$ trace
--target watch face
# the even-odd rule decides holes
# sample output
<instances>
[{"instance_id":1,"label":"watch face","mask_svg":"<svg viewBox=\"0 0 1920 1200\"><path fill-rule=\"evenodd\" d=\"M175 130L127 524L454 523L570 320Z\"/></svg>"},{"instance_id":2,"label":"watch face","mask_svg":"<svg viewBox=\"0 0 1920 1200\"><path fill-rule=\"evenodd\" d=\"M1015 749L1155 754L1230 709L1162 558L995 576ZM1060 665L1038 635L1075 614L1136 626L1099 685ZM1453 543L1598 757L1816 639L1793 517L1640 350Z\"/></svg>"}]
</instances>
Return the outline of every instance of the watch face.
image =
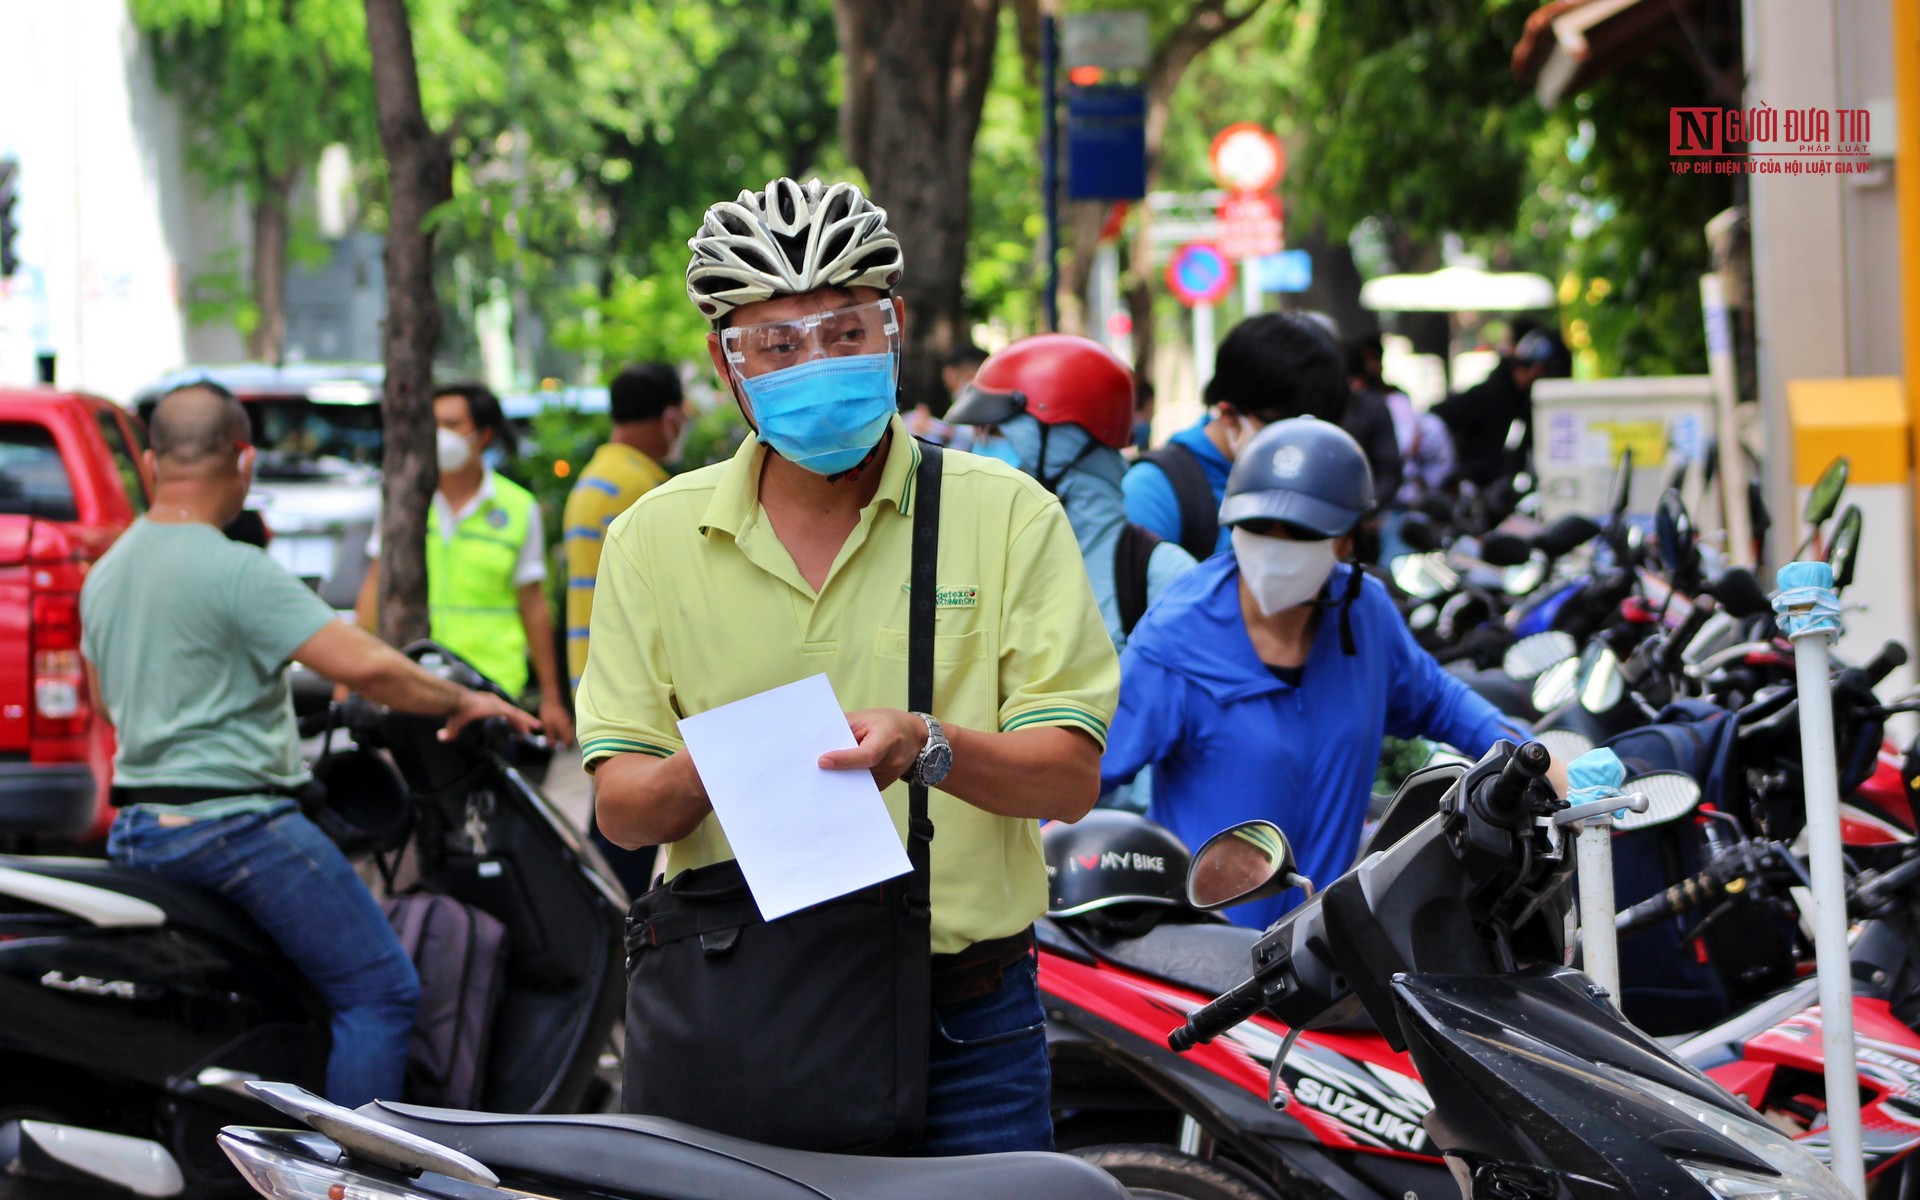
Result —
<instances>
[{"instance_id":1,"label":"watch face","mask_svg":"<svg viewBox=\"0 0 1920 1200\"><path fill-rule=\"evenodd\" d=\"M921 765L921 777L926 785L933 786L942 782L950 770L952 763L952 752L950 746L944 743L929 746Z\"/></svg>"}]
</instances>

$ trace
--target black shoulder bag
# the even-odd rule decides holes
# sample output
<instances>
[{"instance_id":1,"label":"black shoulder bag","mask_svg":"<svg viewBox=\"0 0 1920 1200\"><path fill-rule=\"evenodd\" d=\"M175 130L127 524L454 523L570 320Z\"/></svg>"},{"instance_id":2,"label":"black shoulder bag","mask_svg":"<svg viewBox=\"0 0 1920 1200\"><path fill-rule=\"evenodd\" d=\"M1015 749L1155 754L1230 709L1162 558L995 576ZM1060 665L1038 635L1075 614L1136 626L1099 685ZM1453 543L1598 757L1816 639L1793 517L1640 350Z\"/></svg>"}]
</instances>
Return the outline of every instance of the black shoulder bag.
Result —
<instances>
[{"instance_id":1,"label":"black shoulder bag","mask_svg":"<svg viewBox=\"0 0 1920 1200\"><path fill-rule=\"evenodd\" d=\"M762 919L735 861L691 869L633 902L626 936L628 984L623 1102L626 1111L680 1120L712 1130L784 1147L851 1153L898 1154L919 1143L925 1117L930 1011L930 823L925 788L911 786L907 844L910 874L768 922ZM913 508L907 708L931 712L941 462L939 448L922 445Z\"/></svg>"}]
</instances>

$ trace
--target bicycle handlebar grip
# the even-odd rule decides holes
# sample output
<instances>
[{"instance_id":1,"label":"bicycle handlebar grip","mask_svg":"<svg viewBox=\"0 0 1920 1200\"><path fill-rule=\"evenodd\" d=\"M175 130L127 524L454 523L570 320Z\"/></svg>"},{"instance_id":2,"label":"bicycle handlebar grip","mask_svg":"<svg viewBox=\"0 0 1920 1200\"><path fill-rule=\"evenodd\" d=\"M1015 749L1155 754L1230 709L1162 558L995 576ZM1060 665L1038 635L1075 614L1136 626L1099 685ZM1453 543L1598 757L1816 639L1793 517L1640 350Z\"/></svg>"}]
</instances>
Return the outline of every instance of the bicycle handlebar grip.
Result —
<instances>
[{"instance_id":1,"label":"bicycle handlebar grip","mask_svg":"<svg viewBox=\"0 0 1920 1200\"><path fill-rule=\"evenodd\" d=\"M1495 781L1484 794L1482 813L1487 820L1506 828L1518 828L1526 823L1532 814L1526 802L1526 792L1531 783L1545 775L1551 763L1551 756L1545 746L1536 741L1529 741L1515 750Z\"/></svg>"},{"instance_id":2,"label":"bicycle handlebar grip","mask_svg":"<svg viewBox=\"0 0 1920 1200\"><path fill-rule=\"evenodd\" d=\"M1185 1024L1169 1033L1168 1046L1176 1052L1183 1052L1198 1044L1207 1042L1253 1016L1263 1007L1263 987L1258 977L1247 980L1190 1014Z\"/></svg>"}]
</instances>

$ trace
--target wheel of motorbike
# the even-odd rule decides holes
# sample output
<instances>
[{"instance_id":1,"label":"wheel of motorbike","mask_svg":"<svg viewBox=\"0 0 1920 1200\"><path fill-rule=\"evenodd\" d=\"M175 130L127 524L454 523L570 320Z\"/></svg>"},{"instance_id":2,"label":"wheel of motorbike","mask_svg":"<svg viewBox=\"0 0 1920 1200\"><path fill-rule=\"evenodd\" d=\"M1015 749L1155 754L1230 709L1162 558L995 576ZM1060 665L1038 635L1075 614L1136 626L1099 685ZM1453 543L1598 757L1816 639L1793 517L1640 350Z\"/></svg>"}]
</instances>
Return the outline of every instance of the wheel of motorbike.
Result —
<instances>
[{"instance_id":1,"label":"wheel of motorbike","mask_svg":"<svg viewBox=\"0 0 1920 1200\"><path fill-rule=\"evenodd\" d=\"M1227 1163L1199 1158L1167 1147L1150 1145L1106 1145L1071 1151L1074 1155L1101 1167L1127 1188L1135 1200L1278 1200L1276 1194L1244 1171Z\"/></svg>"}]
</instances>

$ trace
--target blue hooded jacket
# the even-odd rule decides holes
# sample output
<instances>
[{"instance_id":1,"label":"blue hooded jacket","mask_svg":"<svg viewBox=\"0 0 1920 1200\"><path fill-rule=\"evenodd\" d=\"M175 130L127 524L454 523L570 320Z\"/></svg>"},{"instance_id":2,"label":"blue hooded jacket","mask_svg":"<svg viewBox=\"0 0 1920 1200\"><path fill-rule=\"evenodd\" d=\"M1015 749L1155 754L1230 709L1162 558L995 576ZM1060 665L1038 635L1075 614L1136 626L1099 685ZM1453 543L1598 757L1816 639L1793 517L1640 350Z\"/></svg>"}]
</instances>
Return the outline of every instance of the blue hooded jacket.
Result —
<instances>
[{"instance_id":1,"label":"blue hooded jacket","mask_svg":"<svg viewBox=\"0 0 1920 1200\"><path fill-rule=\"evenodd\" d=\"M1023 413L1002 422L999 429L1016 456L1021 469L1045 482L1059 476L1054 489L1075 533L1099 609L1117 651L1124 649L1127 638L1121 627L1115 568L1116 549L1128 518L1123 501L1122 478L1128 467L1119 452L1099 443L1079 425L1056 425L1049 428L1045 449L1046 462L1041 464L1041 426L1036 418ZM1156 603L1169 584L1196 563L1177 543L1177 537L1157 544L1149 555L1146 592L1149 605Z\"/></svg>"},{"instance_id":2,"label":"blue hooded jacket","mask_svg":"<svg viewBox=\"0 0 1920 1200\"><path fill-rule=\"evenodd\" d=\"M1214 556L1177 580L1137 626L1122 657L1121 699L1102 760L1103 790L1125 782L1150 763L1154 767L1150 818L1168 827L1192 849L1226 826L1258 817L1272 821L1288 835L1303 875L1323 887L1349 868L1357 851L1384 735L1429 737L1477 758L1500 738L1524 738L1528 732L1447 673L1417 645L1380 581L1367 576L1350 612L1356 655L1342 654L1336 607L1324 610L1297 688L1281 680L1257 657L1240 612L1238 563L1231 553ZM1235 923L1263 929L1303 898L1296 889L1278 897L1225 910ZM1337 565L1322 596L1344 597L1352 567Z\"/></svg>"}]
</instances>

